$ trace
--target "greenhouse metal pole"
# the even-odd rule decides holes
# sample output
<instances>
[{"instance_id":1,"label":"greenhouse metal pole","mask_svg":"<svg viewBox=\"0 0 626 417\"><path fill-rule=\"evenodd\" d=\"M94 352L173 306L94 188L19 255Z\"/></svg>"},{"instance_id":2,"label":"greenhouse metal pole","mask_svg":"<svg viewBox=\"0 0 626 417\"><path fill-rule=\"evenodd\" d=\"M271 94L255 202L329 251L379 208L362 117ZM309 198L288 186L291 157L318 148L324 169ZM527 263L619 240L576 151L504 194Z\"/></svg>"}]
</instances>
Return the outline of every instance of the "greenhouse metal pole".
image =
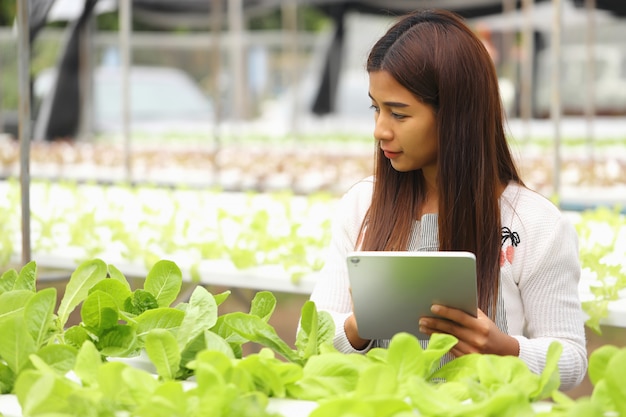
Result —
<instances>
[{"instance_id":1,"label":"greenhouse metal pole","mask_svg":"<svg viewBox=\"0 0 626 417\"><path fill-rule=\"evenodd\" d=\"M596 0L585 0L585 6L587 14L586 49L587 54L586 73L586 79L587 99L585 102L585 111L587 131L587 139L589 163L593 167L594 159L594 119L596 110L595 107L595 39L596 33L595 24Z\"/></svg>"},{"instance_id":2,"label":"greenhouse metal pole","mask_svg":"<svg viewBox=\"0 0 626 417\"><path fill-rule=\"evenodd\" d=\"M560 81L561 69L561 46L562 24L562 0L553 0L553 8L552 39L551 44L552 48L551 89L551 118L553 123L554 133L554 156L553 179L553 195L560 201L559 197L560 191L561 159L561 120L562 110Z\"/></svg>"},{"instance_id":3,"label":"greenhouse metal pole","mask_svg":"<svg viewBox=\"0 0 626 417\"><path fill-rule=\"evenodd\" d=\"M20 171L21 205L22 251L22 264L24 265L31 261L30 203L30 172L29 168L30 156L31 128L30 75L30 46L29 23L29 12L28 1L17 1L18 53L19 122L18 134L20 145Z\"/></svg>"},{"instance_id":4,"label":"greenhouse metal pole","mask_svg":"<svg viewBox=\"0 0 626 417\"><path fill-rule=\"evenodd\" d=\"M520 103L521 107L520 112L524 129L523 138L526 143L530 138L530 120L532 116L533 84L534 54L534 39L533 16L534 0L523 0L522 4L524 19L522 36L523 52L523 57L521 65L521 92Z\"/></svg>"},{"instance_id":5,"label":"greenhouse metal pole","mask_svg":"<svg viewBox=\"0 0 626 417\"><path fill-rule=\"evenodd\" d=\"M220 78L222 67L221 41L222 31L223 9L221 0L212 0L211 12L209 18L211 37L212 41L210 53L211 60L210 60L211 88L211 92L214 105L213 107L214 115L213 132L215 152L219 151L221 147L221 141L219 129L223 113L223 102L221 97ZM215 174L217 175L219 168L218 164L213 164L216 170Z\"/></svg>"},{"instance_id":6,"label":"greenhouse metal pole","mask_svg":"<svg viewBox=\"0 0 626 417\"><path fill-rule=\"evenodd\" d=\"M78 70L79 82L79 93L80 107L82 110L79 126L79 138L82 140L91 141L93 134L93 93L94 65L92 52L93 48L93 40L96 28L94 15L90 14L84 26L82 27L79 39L79 52L78 56L79 60Z\"/></svg>"},{"instance_id":7,"label":"greenhouse metal pole","mask_svg":"<svg viewBox=\"0 0 626 417\"><path fill-rule=\"evenodd\" d=\"M516 63L513 57L513 47L515 44L515 33L513 28L509 28L503 31L503 75L511 80L515 83L516 81L516 69L515 67ZM504 16L511 17L515 9L515 0L503 0L502 7Z\"/></svg>"},{"instance_id":8,"label":"greenhouse metal pole","mask_svg":"<svg viewBox=\"0 0 626 417\"><path fill-rule=\"evenodd\" d=\"M232 111L235 119L239 120L246 119L248 112L248 102L246 96L246 79L244 49L244 41L243 37L244 25L243 0L230 0L228 3L228 19L229 25L231 60L233 79L233 107Z\"/></svg>"},{"instance_id":9,"label":"greenhouse metal pole","mask_svg":"<svg viewBox=\"0 0 626 417\"><path fill-rule=\"evenodd\" d=\"M284 53L289 56L288 61L291 64L288 72L289 85L293 86L292 109L290 120L289 131L293 134L298 135L298 105L299 85L298 38L298 8L296 0L284 0L281 7L283 21L282 22L283 29L282 31L284 43Z\"/></svg>"},{"instance_id":10,"label":"greenhouse metal pole","mask_svg":"<svg viewBox=\"0 0 626 417\"><path fill-rule=\"evenodd\" d=\"M130 128L131 119L130 115L131 107L131 101L129 89L130 83L130 73L131 51L130 39L132 20L132 0L121 0L119 3L119 24L120 44L121 66L122 122L123 141L124 141L125 168L126 178L128 183L132 183L131 131Z\"/></svg>"}]
</instances>

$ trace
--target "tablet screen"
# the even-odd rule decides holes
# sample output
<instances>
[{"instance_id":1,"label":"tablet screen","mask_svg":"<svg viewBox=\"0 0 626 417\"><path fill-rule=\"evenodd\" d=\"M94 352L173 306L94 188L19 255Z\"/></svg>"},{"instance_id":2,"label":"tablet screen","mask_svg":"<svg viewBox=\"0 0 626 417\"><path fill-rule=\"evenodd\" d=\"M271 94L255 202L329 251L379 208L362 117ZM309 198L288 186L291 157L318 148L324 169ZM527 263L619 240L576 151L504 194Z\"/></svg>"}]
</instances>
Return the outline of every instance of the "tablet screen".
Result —
<instances>
[{"instance_id":1,"label":"tablet screen","mask_svg":"<svg viewBox=\"0 0 626 417\"><path fill-rule=\"evenodd\" d=\"M350 253L347 257L347 263L355 316L360 337L367 339L389 339L399 332L408 332L423 340L430 337L419 332L419 317L435 315L429 310L434 303L460 309L476 316L477 312L476 263L474 253L451 251L427 252L407 252L363 251Z\"/></svg>"}]
</instances>

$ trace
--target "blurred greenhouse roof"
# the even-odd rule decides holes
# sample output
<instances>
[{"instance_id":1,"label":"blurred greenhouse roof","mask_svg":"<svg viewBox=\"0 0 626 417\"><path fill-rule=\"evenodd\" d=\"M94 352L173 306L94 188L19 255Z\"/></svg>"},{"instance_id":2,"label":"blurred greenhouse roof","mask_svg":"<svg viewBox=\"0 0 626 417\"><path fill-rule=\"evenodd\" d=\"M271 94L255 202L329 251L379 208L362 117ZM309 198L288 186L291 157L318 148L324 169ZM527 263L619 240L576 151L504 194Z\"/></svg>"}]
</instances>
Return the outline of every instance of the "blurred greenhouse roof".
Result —
<instances>
[{"instance_id":1,"label":"blurred greenhouse roof","mask_svg":"<svg viewBox=\"0 0 626 417\"><path fill-rule=\"evenodd\" d=\"M132 0L132 16L134 20L148 22L153 26L167 29L184 27L208 29L212 22L217 22L226 29L232 22L230 15L234 9L241 21L271 13L285 6L305 6L317 8L326 14L335 24L334 35L326 57L312 110L317 116L335 112L336 79L343 58L346 18L351 11L378 15L391 16L408 12L417 8L440 8L454 11L466 18L500 15L506 10L522 8L522 0L362 0L358 1L332 0ZM39 137L71 136L78 126L78 107L78 64L79 38L91 15L116 11L120 2L116 0L30 0L29 5L29 28L31 43L36 38L39 31L50 21L67 21L69 35L57 67L59 76L48 107L50 111L38 118L40 122L35 130ZM570 0L570 6L583 10L591 4L599 10L605 10L616 16L626 17L626 0ZM224 14L224 19L209 18L214 13ZM549 0L533 0L536 4L548 5ZM68 117L54 113L64 112Z\"/></svg>"},{"instance_id":2,"label":"blurred greenhouse roof","mask_svg":"<svg viewBox=\"0 0 626 417\"><path fill-rule=\"evenodd\" d=\"M392 0L388 1L372 0L241 0L241 4L247 17L262 15L275 10L285 5L303 5L316 7L333 17L344 11L349 10L388 15L408 12L417 8L440 8L452 10L467 18L502 13L508 0ZM192 26L206 26L210 20L203 17L217 7L224 11L235 2L224 0L179 0L174 2L167 0L132 0L134 16L139 19L148 19L151 23L166 26L183 23ZM54 20L71 20L79 16L85 3L92 2L96 3L96 13L116 10L118 0L87 0L83 2L72 0L39 0L31 2L31 24L40 24L41 19ZM595 7L622 17L626 16L626 2L622 0L595 0ZM586 0L574 0L574 4L582 9L585 5ZM521 7L521 0L510 0L517 9ZM534 0L538 3L550 0Z\"/></svg>"}]
</instances>

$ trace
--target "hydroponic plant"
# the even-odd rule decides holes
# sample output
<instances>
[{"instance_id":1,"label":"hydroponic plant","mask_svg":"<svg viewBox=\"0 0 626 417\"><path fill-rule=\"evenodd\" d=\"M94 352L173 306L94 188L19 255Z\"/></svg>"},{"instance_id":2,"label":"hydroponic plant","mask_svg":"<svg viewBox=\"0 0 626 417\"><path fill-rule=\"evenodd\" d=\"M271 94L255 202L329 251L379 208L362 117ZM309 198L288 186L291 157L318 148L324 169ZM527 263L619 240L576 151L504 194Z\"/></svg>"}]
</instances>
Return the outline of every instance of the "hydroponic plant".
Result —
<instances>
[{"instance_id":1,"label":"hydroponic plant","mask_svg":"<svg viewBox=\"0 0 626 417\"><path fill-rule=\"evenodd\" d=\"M128 185L103 186L91 184L79 184L71 182L34 182L31 186L31 241L33 254L53 257L66 263L71 268L83 261L98 258L129 263L147 269L161 258L174 259L196 281L200 281L200 267L211 261L238 270L271 266L278 267L295 282L303 275L319 270L322 265L322 254L329 240L330 222L327 211L333 209L331 195L321 193L298 197L289 192L228 194L215 190L173 190L149 186L135 187ZM15 180L0 184L9 199L0 202L0 214L4 214L0 240L0 266L7 265L21 236L19 187Z\"/></svg>"},{"instance_id":2,"label":"hydroponic plant","mask_svg":"<svg viewBox=\"0 0 626 417\"><path fill-rule=\"evenodd\" d=\"M229 291L214 296L201 286L195 288L188 301L171 306L172 302L178 297L182 282L182 273L175 263L165 260L158 261L146 276L143 287L132 291L126 279L114 266L105 264L102 260L95 259L83 263L73 272L56 311L56 291L53 287L36 291L36 264L32 261L19 271L9 270L0 277L0 354L0 389L5 393L11 391L17 377L22 371L32 367L31 355L35 354L50 366L62 373L69 371L78 351L86 342L90 342L103 358L118 357L128 358L137 356L144 350L164 377L184 379L192 373L186 365L199 351L209 348L227 353L233 358L242 356L242 345L251 341L267 346L292 362L298 362L318 351L308 343L318 344L317 322L307 325L315 339L298 342L303 352L293 351L267 323L275 309L276 299L269 291L258 292L252 301L250 313L234 312L218 317L218 306L228 297ZM69 316L80 305L81 322L76 325L66 327ZM325 340L330 333L329 319L325 319Z\"/></svg>"},{"instance_id":3,"label":"hydroponic plant","mask_svg":"<svg viewBox=\"0 0 626 417\"><path fill-rule=\"evenodd\" d=\"M626 217L622 215L620 207L611 208L601 207L594 210L589 210L582 212L579 220L576 224L578 234L581 242L580 257L582 266L593 278L589 288L592 298L583 301L583 309L588 317L586 325L596 333L601 334L601 320L607 316L610 302L626 297L626 268L623 261L626 256Z\"/></svg>"},{"instance_id":4,"label":"hydroponic plant","mask_svg":"<svg viewBox=\"0 0 626 417\"><path fill-rule=\"evenodd\" d=\"M574 400L559 391L558 361L562 347L556 343L550 346L545 370L539 375L532 373L519 358L493 355L466 355L439 367L439 361L456 343L454 336L435 334L424 351L415 337L401 332L393 338L388 349L374 348L366 354L341 354L332 347L333 323L328 315L317 311L312 301L304 303L295 349L280 339L268 321L275 307L275 298L269 292L258 292L248 313L238 312L218 315L218 306L229 294L212 295L200 286L195 289L189 301L170 307L180 288L180 270L170 261L160 260L150 271L142 288L131 291L116 268L97 259L83 263L72 275L58 310L54 311L53 289L36 290L36 264L30 263L18 272L11 270L0 277L0 384L5 395L16 395L24 417L53 416L203 416L209 411L216 416L280 416L280 411L272 407L272 400L283 398L314 406L309 417L342 416L529 416L623 415L626 411L626 392L620 380L626 370L626 350L607 345L593 352L588 373L595 387L592 396ZM133 355L142 349L155 370L151 372L117 360L114 355ZM70 312L81 304L81 323L74 327L62 328ZM260 352L243 356L241 346L249 341L262 345Z\"/></svg>"},{"instance_id":5,"label":"hydroponic plant","mask_svg":"<svg viewBox=\"0 0 626 417\"><path fill-rule=\"evenodd\" d=\"M201 281L201 266L210 261L227 262L239 271L257 267L277 266L296 282L305 274L317 271L323 266L323 255L330 238L330 221L336 200L327 194L315 194L305 197L286 192L267 194L248 193L237 197L215 191L181 190L176 191L152 187L78 185L74 182L36 182L33 186L33 252L37 254L51 254L66 261L68 266L96 257L124 261L148 267L166 256L185 268L196 281ZM589 297L583 301L583 308L588 317L587 326L597 333L601 332L600 321L607 316L609 303L626 295L626 273L622 260L626 255L626 218L618 207L583 211L575 221L580 240L580 258L586 277L592 277ZM19 237L19 189L16 180L5 183L7 200L0 201L0 213L5 220L0 227L0 265L7 265L15 251Z\"/></svg>"}]
</instances>

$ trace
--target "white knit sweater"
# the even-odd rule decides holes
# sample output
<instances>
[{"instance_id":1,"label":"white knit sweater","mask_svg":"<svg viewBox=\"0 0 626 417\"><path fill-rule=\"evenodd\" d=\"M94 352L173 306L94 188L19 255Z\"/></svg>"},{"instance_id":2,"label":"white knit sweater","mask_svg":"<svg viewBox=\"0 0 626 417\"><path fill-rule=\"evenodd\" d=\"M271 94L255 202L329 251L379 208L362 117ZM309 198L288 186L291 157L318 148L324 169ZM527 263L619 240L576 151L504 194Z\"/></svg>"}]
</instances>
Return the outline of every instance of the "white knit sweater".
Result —
<instances>
[{"instance_id":1,"label":"white knit sweater","mask_svg":"<svg viewBox=\"0 0 626 417\"><path fill-rule=\"evenodd\" d=\"M500 291L497 319L498 328L519 340L519 356L533 372L539 373L544 369L548 345L556 340L562 343L563 350L559 363L562 391L569 390L581 382L587 368L586 343L584 331L584 317L578 295L578 283L581 271L578 255L578 240L574 227L553 204L540 195L515 183L510 183L500 198L503 238L501 258ZM352 314L346 263L347 252L354 250L362 221L371 202L373 178L369 177L355 184L340 200L333 224L332 237L325 263L311 297L319 310L329 311L337 327L333 345L341 352L359 352L350 345L344 330L344 322ZM436 215L427 215L416 223L408 250L433 250L433 235L436 239ZM384 342L371 344L366 350L377 344L384 346Z\"/></svg>"}]
</instances>

